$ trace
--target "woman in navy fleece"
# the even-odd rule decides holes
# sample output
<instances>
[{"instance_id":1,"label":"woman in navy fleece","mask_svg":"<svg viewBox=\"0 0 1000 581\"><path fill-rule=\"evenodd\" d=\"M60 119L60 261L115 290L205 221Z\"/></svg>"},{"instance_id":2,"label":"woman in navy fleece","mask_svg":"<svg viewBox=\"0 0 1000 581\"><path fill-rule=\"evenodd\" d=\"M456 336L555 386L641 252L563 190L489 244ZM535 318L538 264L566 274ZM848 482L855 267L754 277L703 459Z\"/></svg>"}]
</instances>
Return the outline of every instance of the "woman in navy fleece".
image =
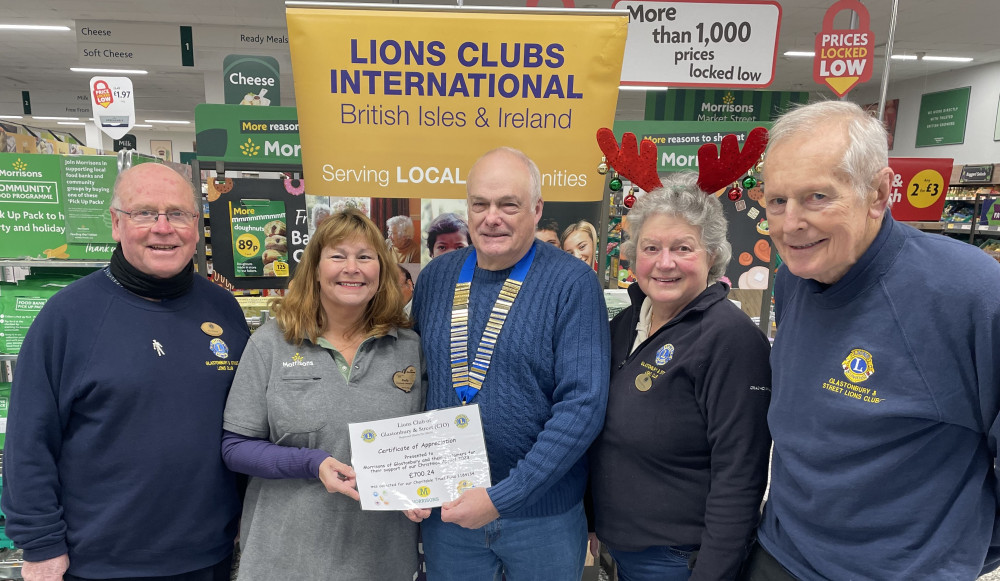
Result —
<instances>
[{"instance_id":1,"label":"woman in navy fleece","mask_svg":"<svg viewBox=\"0 0 1000 581\"><path fill-rule=\"evenodd\" d=\"M623 246L624 255L634 264L637 282L628 288L632 305L611 321L612 367L606 422L591 451L591 482L597 538L608 546L622 581L728 580L735 579L757 519L766 481L770 438L766 422L770 391L769 343L759 329L727 298L728 288L719 281L732 254L726 238L727 225L719 200L699 190L693 174L675 174L664 186L643 196L627 216L629 239Z\"/></svg>"}]
</instances>

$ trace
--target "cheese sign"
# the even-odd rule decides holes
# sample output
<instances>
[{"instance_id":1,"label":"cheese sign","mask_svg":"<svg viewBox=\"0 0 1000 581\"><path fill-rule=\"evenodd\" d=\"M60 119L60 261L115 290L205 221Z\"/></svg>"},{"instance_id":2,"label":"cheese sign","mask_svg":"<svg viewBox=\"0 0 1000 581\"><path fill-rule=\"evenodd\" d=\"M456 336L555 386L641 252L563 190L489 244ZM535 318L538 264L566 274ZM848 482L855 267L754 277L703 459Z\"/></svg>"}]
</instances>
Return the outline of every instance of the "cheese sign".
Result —
<instances>
[{"instance_id":1,"label":"cheese sign","mask_svg":"<svg viewBox=\"0 0 1000 581\"><path fill-rule=\"evenodd\" d=\"M830 7L824 17L822 29L815 39L814 80L821 85L826 85L834 91L841 98L860 83L869 81L872 75L874 56L874 35L870 30L868 10L857 0L839 0ZM852 10L857 13L859 28L850 30L837 30L833 28L833 22L836 15L843 10Z\"/></svg>"}]
</instances>

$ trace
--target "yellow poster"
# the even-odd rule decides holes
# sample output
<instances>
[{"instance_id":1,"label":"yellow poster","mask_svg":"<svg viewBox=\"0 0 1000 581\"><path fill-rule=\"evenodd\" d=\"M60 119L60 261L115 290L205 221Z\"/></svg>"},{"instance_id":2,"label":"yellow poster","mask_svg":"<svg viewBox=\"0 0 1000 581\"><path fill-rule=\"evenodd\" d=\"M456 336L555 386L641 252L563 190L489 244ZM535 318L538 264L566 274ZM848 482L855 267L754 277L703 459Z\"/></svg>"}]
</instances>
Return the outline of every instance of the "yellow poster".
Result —
<instances>
[{"instance_id":1,"label":"yellow poster","mask_svg":"<svg viewBox=\"0 0 1000 581\"><path fill-rule=\"evenodd\" d=\"M603 199L604 178L596 172L602 157L595 138L597 128L613 126L627 26L627 14L546 11L486 12L458 8L430 11L379 9L321 9L287 8L287 16L304 174L313 195L415 198L464 198L467 173L479 155L499 146L511 146L527 153L541 169L543 198L556 201L591 201Z\"/></svg>"}]
</instances>

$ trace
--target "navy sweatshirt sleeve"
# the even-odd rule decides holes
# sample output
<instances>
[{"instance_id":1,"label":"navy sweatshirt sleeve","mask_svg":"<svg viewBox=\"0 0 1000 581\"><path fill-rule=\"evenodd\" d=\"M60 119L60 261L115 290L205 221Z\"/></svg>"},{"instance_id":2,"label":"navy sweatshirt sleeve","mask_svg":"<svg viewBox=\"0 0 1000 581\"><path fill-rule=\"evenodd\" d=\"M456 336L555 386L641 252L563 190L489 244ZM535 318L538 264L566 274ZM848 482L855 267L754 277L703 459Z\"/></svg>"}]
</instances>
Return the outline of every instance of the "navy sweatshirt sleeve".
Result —
<instances>
[{"instance_id":1,"label":"navy sweatshirt sleeve","mask_svg":"<svg viewBox=\"0 0 1000 581\"><path fill-rule=\"evenodd\" d=\"M6 533L22 551L26 561L40 561L60 556L69 552L65 537L67 529L60 500L62 493L58 475L58 462L62 449L63 416L60 412L58 385L66 346L56 338L64 336L65 329L60 329L59 318L53 315L53 308L43 308L27 333L19 354L17 372L11 394L3 472L4 482L2 507L7 517Z\"/></svg>"}]
</instances>

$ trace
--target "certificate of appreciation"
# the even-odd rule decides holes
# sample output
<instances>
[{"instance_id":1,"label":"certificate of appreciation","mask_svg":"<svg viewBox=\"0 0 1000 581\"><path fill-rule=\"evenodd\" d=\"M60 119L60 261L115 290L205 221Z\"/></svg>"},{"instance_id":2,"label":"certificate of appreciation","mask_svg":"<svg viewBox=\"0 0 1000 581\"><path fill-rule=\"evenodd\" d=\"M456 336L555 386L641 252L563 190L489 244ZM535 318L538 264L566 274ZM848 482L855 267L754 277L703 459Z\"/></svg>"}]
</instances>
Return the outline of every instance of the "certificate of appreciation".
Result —
<instances>
[{"instance_id":1,"label":"certificate of appreciation","mask_svg":"<svg viewBox=\"0 0 1000 581\"><path fill-rule=\"evenodd\" d=\"M465 490L475 487L489 487L490 473L478 404L473 404L383 420L355 423L348 425L352 454L352 465L357 475L357 486L363 510L399 510L436 507L456 498Z\"/></svg>"}]
</instances>

